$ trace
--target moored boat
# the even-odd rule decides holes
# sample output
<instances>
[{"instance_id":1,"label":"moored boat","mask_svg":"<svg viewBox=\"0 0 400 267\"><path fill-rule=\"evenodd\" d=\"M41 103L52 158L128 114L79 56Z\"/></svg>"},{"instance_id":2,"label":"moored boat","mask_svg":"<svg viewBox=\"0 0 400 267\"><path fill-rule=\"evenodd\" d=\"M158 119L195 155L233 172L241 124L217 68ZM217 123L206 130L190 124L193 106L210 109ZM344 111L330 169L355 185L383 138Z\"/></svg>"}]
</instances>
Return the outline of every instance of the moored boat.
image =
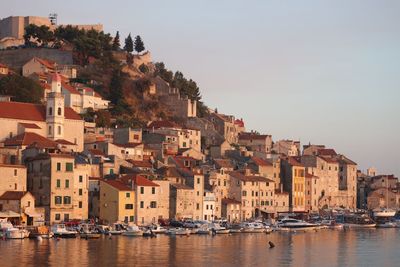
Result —
<instances>
[{"instance_id":1,"label":"moored boat","mask_svg":"<svg viewBox=\"0 0 400 267\"><path fill-rule=\"evenodd\" d=\"M375 228L376 226L376 222L371 219L367 214L356 214L352 215L348 215L344 216L344 227L347 228Z\"/></svg>"},{"instance_id":2,"label":"moored boat","mask_svg":"<svg viewBox=\"0 0 400 267\"><path fill-rule=\"evenodd\" d=\"M50 231L49 227L45 226L36 226L38 227L34 227L30 228L30 231L29 238L38 238L38 237L46 239L52 238L54 234Z\"/></svg>"},{"instance_id":3,"label":"moored boat","mask_svg":"<svg viewBox=\"0 0 400 267\"><path fill-rule=\"evenodd\" d=\"M133 224L129 224L125 231L121 234L124 236L136 237L137 236L143 236L143 232L137 225Z\"/></svg>"},{"instance_id":4,"label":"moored boat","mask_svg":"<svg viewBox=\"0 0 400 267\"><path fill-rule=\"evenodd\" d=\"M53 232L54 236L54 237L65 238L76 238L78 234L78 232L74 230L68 230L65 225L66 224L54 224L51 228L51 232Z\"/></svg>"},{"instance_id":5,"label":"moored boat","mask_svg":"<svg viewBox=\"0 0 400 267\"><path fill-rule=\"evenodd\" d=\"M178 228L172 228L168 229L165 233L169 235L190 235L191 233L192 232L188 229L182 228L176 227Z\"/></svg>"},{"instance_id":6,"label":"moored boat","mask_svg":"<svg viewBox=\"0 0 400 267\"><path fill-rule=\"evenodd\" d=\"M385 208L379 208L381 209L377 209L373 210L373 216L376 217L394 217L396 215L396 211L391 209Z\"/></svg>"},{"instance_id":7,"label":"moored boat","mask_svg":"<svg viewBox=\"0 0 400 267\"><path fill-rule=\"evenodd\" d=\"M277 230L284 231L302 231L315 230L320 228L320 226L316 224L310 223L304 221L291 218L283 218L283 219L277 221Z\"/></svg>"},{"instance_id":8,"label":"moored boat","mask_svg":"<svg viewBox=\"0 0 400 267\"><path fill-rule=\"evenodd\" d=\"M23 239L29 236L29 231L28 231L24 229L19 229L13 226L11 222L7 221L7 219L4 219L0 221L0 228L3 233L3 237L4 237L7 239Z\"/></svg>"},{"instance_id":9,"label":"moored boat","mask_svg":"<svg viewBox=\"0 0 400 267\"><path fill-rule=\"evenodd\" d=\"M79 224L78 230L80 237L80 238L87 239L97 239L101 237L101 233L97 230L95 226L90 224L81 224L80 226Z\"/></svg>"},{"instance_id":10,"label":"moored boat","mask_svg":"<svg viewBox=\"0 0 400 267\"><path fill-rule=\"evenodd\" d=\"M241 225L243 234L244 233L261 233L266 231L266 227L261 223L257 222L246 222Z\"/></svg>"}]
</instances>

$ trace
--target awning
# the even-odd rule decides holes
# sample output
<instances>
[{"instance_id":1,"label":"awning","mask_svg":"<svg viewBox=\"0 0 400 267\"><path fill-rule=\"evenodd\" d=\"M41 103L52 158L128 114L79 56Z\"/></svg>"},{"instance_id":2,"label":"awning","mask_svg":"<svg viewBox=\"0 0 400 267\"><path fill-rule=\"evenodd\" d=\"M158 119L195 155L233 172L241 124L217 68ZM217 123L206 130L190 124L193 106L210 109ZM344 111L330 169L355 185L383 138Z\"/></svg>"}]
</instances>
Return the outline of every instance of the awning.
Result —
<instances>
[{"instance_id":1,"label":"awning","mask_svg":"<svg viewBox=\"0 0 400 267\"><path fill-rule=\"evenodd\" d=\"M0 212L0 218L19 218L20 216L20 214L12 211L6 211L4 212Z\"/></svg>"},{"instance_id":2,"label":"awning","mask_svg":"<svg viewBox=\"0 0 400 267\"><path fill-rule=\"evenodd\" d=\"M33 211L25 211L24 213L30 217L42 217L42 215Z\"/></svg>"}]
</instances>

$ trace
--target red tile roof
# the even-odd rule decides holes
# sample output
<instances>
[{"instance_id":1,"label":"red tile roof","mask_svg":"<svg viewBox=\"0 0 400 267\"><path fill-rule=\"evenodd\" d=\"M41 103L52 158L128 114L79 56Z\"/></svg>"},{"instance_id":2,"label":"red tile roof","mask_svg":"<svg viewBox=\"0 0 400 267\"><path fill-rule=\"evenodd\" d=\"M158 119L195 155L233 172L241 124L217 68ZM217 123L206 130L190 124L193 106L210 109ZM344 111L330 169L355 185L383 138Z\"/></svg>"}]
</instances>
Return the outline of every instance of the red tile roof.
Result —
<instances>
[{"instance_id":1,"label":"red tile roof","mask_svg":"<svg viewBox=\"0 0 400 267\"><path fill-rule=\"evenodd\" d=\"M228 172L228 174L237 179L242 180L240 181L258 182L275 182L272 180L261 176L251 175L247 175L247 176L242 173L238 171L231 171L233 172Z\"/></svg>"},{"instance_id":2,"label":"red tile roof","mask_svg":"<svg viewBox=\"0 0 400 267\"><path fill-rule=\"evenodd\" d=\"M59 139L55 140L55 142L63 145L75 145L75 144L67 140L63 139Z\"/></svg>"},{"instance_id":3,"label":"red tile roof","mask_svg":"<svg viewBox=\"0 0 400 267\"><path fill-rule=\"evenodd\" d=\"M24 195L28 193L29 192L23 191L7 191L0 196L0 200L21 200L21 199Z\"/></svg>"},{"instance_id":4,"label":"red tile roof","mask_svg":"<svg viewBox=\"0 0 400 267\"><path fill-rule=\"evenodd\" d=\"M177 189L189 190L193 190L193 188L189 186L183 184L177 183L172 183L171 186L176 188Z\"/></svg>"},{"instance_id":5,"label":"red tile roof","mask_svg":"<svg viewBox=\"0 0 400 267\"><path fill-rule=\"evenodd\" d=\"M273 166L273 164L266 160L258 157L252 157L251 159L256 165L261 166Z\"/></svg>"},{"instance_id":6,"label":"red tile roof","mask_svg":"<svg viewBox=\"0 0 400 267\"><path fill-rule=\"evenodd\" d=\"M115 145L122 148L134 148L138 146L143 145L143 143L130 143L122 144L118 144L112 143Z\"/></svg>"},{"instance_id":7,"label":"red tile roof","mask_svg":"<svg viewBox=\"0 0 400 267\"><path fill-rule=\"evenodd\" d=\"M242 119L238 120L240 119L236 119L234 123L236 125L240 127L244 127L244 121Z\"/></svg>"},{"instance_id":8,"label":"red tile roof","mask_svg":"<svg viewBox=\"0 0 400 267\"><path fill-rule=\"evenodd\" d=\"M18 123L25 128L36 129L40 129L42 128L37 125L33 123Z\"/></svg>"},{"instance_id":9,"label":"red tile roof","mask_svg":"<svg viewBox=\"0 0 400 267\"><path fill-rule=\"evenodd\" d=\"M34 144L35 144L39 147L44 148L53 148L57 147L57 143L53 141L38 134L31 132L25 132L21 134L13 137L9 139L5 140L4 145L7 146L28 146Z\"/></svg>"},{"instance_id":10,"label":"red tile roof","mask_svg":"<svg viewBox=\"0 0 400 267\"><path fill-rule=\"evenodd\" d=\"M26 120L33 121L46 121L46 108L44 105L28 103L14 102L0 102L0 118L6 118ZM76 120L83 120L72 108L66 107L65 106L65 119Z\"/></svg>"},{"instance_id":11,"label":"red tile roof","mask_svg":"<svg viewBox=\"0 0 400 267\"><path fill-rule=\"evenodd\" d=\"M130 160L126 160L130 163L135 167L151 168L152 168L152 165L150 161L140 161Z\"/></svg>"},{"instance_id":12,"label":"red tile roof","mask_svg":"<svg viewBox=\"0 0 400 267\"><path fill-rule=\"evenodd\" d=\"M240 134L239 136L239 140L264 140L268 138L269 137L271 137L271 135L264 135L252 134L246 133L244 134Z\"/></svg>"},{"instance_id":13,"label":"red tile roof","mask_svg":"<svg viewBox=\"0 0 400 267\"><path fill-rule=\"evenodd\" d=\"M214 161L216 165L217 168L229 168L233 169L234 167L234 166L231 161L232 160L224 159L214 159Z\"/></svg>"},{"instance_id":14,"label":"red tile roof","mask_svg":"<svg viewBox=\"0 0 400 267\"><path fill-rule=\"evenodd\" d=\"M56 65L54 61L52 61L36 57L34 57L35 60L46 67L46 68L53 69L57 66L54 65Z\"/></svg>"},{"instance_id":15,"label":"red tile roof","mask_svg":"<svg viewBox=\"0 0 400 267\"><path fill-rule=\"evenodd\" d=\"M337 154L334 149L320 149L317 151L318 155L325 156L336 156Z\"/></svg>"},{"instance_id":16,"label":"red tile roof","mask_svg":"<svg viewBox=\"0 0 400 267\"><path fill-rule=\"evenodd\" d=\"M101 180L101 182L103 182L115 188L120 191L133 191L133 189L121 181L119 180Z\"/></svg>"},{"instance_id":17,"label":"red tile roof","mask_svg":"<svg viewBox=\"0 0 400 267\"><path fill-rule=\"evenodd\" d=\"M148 186L155 187L159 186L159 185L144 177L140 175L134 174L129 174L121 177L120 178L124 183L129 185L133 182L135 186Z\"/></svg>"},{"instance_id":18,"label":"red tile roof","mask_svg":"<svg viewBox=\"0 0 400 267\"><path fill-rule=\"evenodd\" d=\"M88 149L88 150L92 155L97 156L106 156L105 153L104 154L101 150L97 149Z\"/></svg>"},{"instance_id":19,"label":"red tile roof","mask_svg":"<svg viewBox=\"0 0 400 267\"><path fill-rule=\"evenodd\" d=\"M288 160L287 160L289 164L293 166L304 167L304 165L303 165L298 157L289 157Z\"/></svg>"},{"instance_id":20,"label":"red tile roof","mask_svg":"<svg viewBox=\"0 0 400 267\"><path fill-rule=\"evenodd\" d=\"M80 95L80 92L74 87L69 84L62 82L62 88L68 91L72 94Z\"/></svg>"}]
</instances>

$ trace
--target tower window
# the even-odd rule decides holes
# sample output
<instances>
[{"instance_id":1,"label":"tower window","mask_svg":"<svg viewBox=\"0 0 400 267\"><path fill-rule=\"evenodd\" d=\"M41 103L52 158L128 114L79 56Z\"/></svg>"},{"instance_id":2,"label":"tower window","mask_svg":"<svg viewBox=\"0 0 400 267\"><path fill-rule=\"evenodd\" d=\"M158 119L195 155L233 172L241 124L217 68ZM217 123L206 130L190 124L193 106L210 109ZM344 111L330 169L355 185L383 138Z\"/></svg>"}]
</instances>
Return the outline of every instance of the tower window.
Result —
<instances>
[{"instance_id":1,"label":"tower window","mask_svg":"<svg viewBox=\"0 0 400 267\"><path fill-rule=\"evenodd\" d=\"M58 111L58 115L61 116L62 114L62 110L59 106Z\"/></svg>"},{"instance_id":2,"label":"tower window","mask_svg":"<svg viewBox=\"0 0 400 267\"><path fill-rule=\"evenodd\" d=\"M48 112L49 115L52 115L52 107L49 107Z\"/></svg>"},{"instance_id":3,"label":"tower window","mask_svg":"<svg viewBox=\"0 0 400 267\"><path fill-rule=\"evenodd\" d=\"M61 126L58 126L58 135L61 135L62 134L62 130Z\"/></svg>"}]
</instances>

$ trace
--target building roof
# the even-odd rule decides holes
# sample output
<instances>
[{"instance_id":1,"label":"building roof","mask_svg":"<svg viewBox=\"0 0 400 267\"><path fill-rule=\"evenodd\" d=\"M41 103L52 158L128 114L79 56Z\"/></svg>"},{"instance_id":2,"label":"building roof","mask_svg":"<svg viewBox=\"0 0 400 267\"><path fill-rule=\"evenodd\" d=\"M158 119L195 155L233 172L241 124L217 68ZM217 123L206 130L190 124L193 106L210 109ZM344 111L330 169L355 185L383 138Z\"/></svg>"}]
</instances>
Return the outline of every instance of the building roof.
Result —
<instances>
[{"instance_id":1,"label":"building roof","mask_svg":"<svg viewBox=\"0 0 400 267\"><path fill-rule=\"evenodd\" d=\"M122 176L119 178L126 184L131 184L133 180L133 184L136 186L143 186L158 187L159 185L148 179L140 175L136 174L130 174Z\"/></svg>"},{"instance_id":2,"label":"building roof","mask_svg":"<svg viewBox=\"0 0 400 267\"><path fill-rule=\"evenodd\" d=\"M357 163L356 163L343 155L338 155L340 156L336 159L338 160L340 164L353 165L357 165Z\"/></svg>"},{"instance_id":3,"label":"building roof","mask_svg":"<svg viewBox=\"0 0 400 267\"><path fill-rule=\"evenodd\" d=\"M28 193L29 192L23 191L7 191L0 196L0 200L22 200L20 199Z\"/></svg>"},{"instance_id":4,"label":"building roof","mask_svg":"<svg viewBox=\"0 0 400 267\"><path fill-rule=\"evenodd\" d=\"M327 149L323 148L325 149L318 149L317 154L323 156L336 156L337 154L334 149Z\"/></svg>"},{"instance_id":5,"label":"building roof","mask_svg":"<svg viewBox=\"0 0 400 267\"><path fill-rule=\"evenodd\" d=\"M8 66L1 63L0 64L0 68L8 68Z\"/></svg>"},{"instance_id":6,"label":"building roof","mask_svg":"<svg viewBox=\"0 0 400 267\"><path fill-rule=\"evenodd\" d=\"M244 127L245 126L244 123L243 119L236 119L234 122L234 124L240 127Z\"/></svg>"},{"instance_id":7,"label":"building roof","mask_svg":"<svg viewBox=\"0 0 400 267\"><path fill-rule=\"evenodd\" d=\"M26 120L33 121L46 121L46 109L45 105L35 104L30 103L12 102L0 102L0 118L6 118ZM64 108L65 119L76 120L82 120L79 114L76 113L73 109L69 107Z\"/></svg>"},{"instance_id":8,"label":"building roof","mask_svg":"<svg viewBox=\"0 0 400 267\"><path fill-rule=\"evenodd\" d=\"M193 190L193 188L189 186L183 184L177 183L171 183L173 184L169 184L177 189L189 190Z\"/></svg>"},{"instance_id":9,"label":"building roof","mask_svg":"<svg viewBox=\"0 0 400 267\"><path fill-rule=\"evenodd\" d=\"M304 167L304 165L303 165L298 157L289 157L288 160L287 160L289 164L293 166Z\"/></svg>"},{"instance_id":10,"label":"building roof","mask_svg":"<svg viewBox=\"0 0 400 267\"><path fill-rule=\"evenodd\" d=\"M56 143L64 145L75 145L75 144L67 140L63 139L59 139L55 140Z\"/></svg>"},{"instance_id":11,"label":"building roof","mask_svg":"<svg viewBox=\"0 0 400 267\"><path fill-rule=\"evenodd\" d=\"M131 142L129 143L121 144L117 144L113 143L113 145L123 148L133 148L137 147L141 145L143 145L143 143L135 143Z\"/></svg>"},{"instance_id":12,"label":"building roof","mask_svg":"<svg viewBox=\"0 0 400 267\"><path fill-rule=\"evenodd\" d=\"M47 138L35 133L31 132L25 132L21 134L5 140L4 145L7 146L28 146L34 144L41 148L53 148L57 147L57 143Z\"/></svg>"},{"instance_id":13,"label":"building roof","mask_svg":"<svg viewBox=\"0 0 400 267\"><path fill-rule=\"evenodd\" d=\"M214 159L214 163L215 163L217 168L228 168L233 169L234 167L231 161L232 160L226 159Z\"/></svg>"},{"instance_id":14,"label":"building roof","mask_svg":"<svg viewBox=\"0 0 400 267\"><path fill-rule=\"evenodd\" d=\"M320 158L326 162L330 164L337 164L339 163L337 159L335 158L330 157L326 156L319 156L319 158Z\"/></svg>"},{"instance_id":15,"label":"building roof","mask_svg":"<svg viewBox=\"0 0 400 267\"><path fill-rule=\"evenodd\" d=\"M106 156L105 153L104 154L101 150L97 149L88 149L88 152L93 155L96 156L104 156L104 157Z\"/></svg>"},{"instance_id":16,"label":"building roof","mask_svg":"<svg viewBox=\"0 0 400 267\"><path fill-rule=\"evenodd\" d=\"M150 161L146 160L140 161L128 159L127 161L133 165L133 167L151 168L152 168L152 163Z\"/></svg>"},{"instance_id":17,"label":"building roof","mask_svg":"<svg viewBox=\"0 0 400 267\"><path fill-rule=\"evenodd\" d=\"M241 204L241 202L237 200L230 198L224 198L221 200L223 204Z\"/></svg>"},{"instance_id":18,"label":"building roof","mask_svg":"<svg viewBox=\"0 0 400 267\"><path fill-rule=\"evenodd\" d=\"M272 180L261 176L253 175L245 175L242 173L238 171L231 171L233 172L228 172L228 174L237 179L242 180L240 181L259 182L275 182Z\"/></svg>"},{"instance_id":19,"label":"building roof","mask_svg":"<svg viewBox=\"0 0 400 267\"><path fill-rule=\"evenodd\" d=\"M55 62L50 60L43 59L41 58L35 57L32 59L34 59L38 62L43 65L47 68L54 69L55 67Z\"/></svg>"},{"instance_id":20,"label":"building roof","mask_svg":"<svg viewBox=\"0 0 400 267\"><path fill-rule=\"evenodd\" d=\"M157 173L158 173L163 176L167 178L170 177L182 177L175 166L164 166L158 169L157 168Z\"/></svg>"},{"instance_id":21,"label":"building roof","mask_svg":"<svg viewBox=\"0 0 400 267\"><path fill-rule=\"evenodd\" d=\"M319 178L319 177L314 175L307 172L305 174L305 178L311 179L314 178Z\"/></svg>"},{"instance_id":22,"label":"building roof","mask_svg":"<svg viewBox=\"0 0 400 267\"><path fill-rule=\"evenodd\" d=\"M267 138L271 137L271 135L262 135L251 133L244 133L239 135L239 140L265 140Z\"/></svg>"},{"instance_id":23,"label":"building roof","mask_svg":"<svg viewBox=\"0 0 400 267\"><path fill-rule=\"evenodd\" d=\"M36 129L40 129L42 128L37 125L38 124L30 123L20 123L18 124L24 127L25 128Z\"/></svg>"},{"instance_id":24,"label":"building roof","mask_svg":"<svg viewBox=\"0 0 400 267\"><path fill-rule=\"evenodd\" d=\"M101 180L101 182L107 183L109 185L120 191L133 191L133 189L121 181L119 180Z\"/></svg>"},{"instance_id":25,"label":"building roof","mask_svg":"<svg viewBox=\"0 0 400 267\"><path fill-rule=\"evenodd\" d=\"M180 126L175 123L171 121L166 120L163 120L159 121L153 121L146 127L148 128L152 128L156 129L161 128L181 128Z\"/></svg>"},{"instance_id":26,"label":"building roof","mask_svg":"<svg viewBox=\"0 0 400 267\"><path fill-rule=\"evenodd\" d=\"M259 157L252 157L251 159L256 165L261 166L273 166L273 164L266 160Z\"/></svg>"},{"instance_id":27,"label":"building roof","mask_svg":"<svg viewBox=\"0 0 400 267\"><path fill-rule=\"evenodd\" d=\"M4 167L8 168L6 167L13 168L26 168L26 166L24 165L20 165L8 164L4 164L0 163L0 167Z\"/></svg>"},{"instance_id":28,"label":"building roof","mask_svg":"<svg viewBox=\"0 0 400 267\"><path fill-rule=\"evenodd\" d=\"M71 85L64 82L62 82L62 88L66 90L72 94L80 95L80 93L76 88Z\"/></svg>"}]
</instances>

